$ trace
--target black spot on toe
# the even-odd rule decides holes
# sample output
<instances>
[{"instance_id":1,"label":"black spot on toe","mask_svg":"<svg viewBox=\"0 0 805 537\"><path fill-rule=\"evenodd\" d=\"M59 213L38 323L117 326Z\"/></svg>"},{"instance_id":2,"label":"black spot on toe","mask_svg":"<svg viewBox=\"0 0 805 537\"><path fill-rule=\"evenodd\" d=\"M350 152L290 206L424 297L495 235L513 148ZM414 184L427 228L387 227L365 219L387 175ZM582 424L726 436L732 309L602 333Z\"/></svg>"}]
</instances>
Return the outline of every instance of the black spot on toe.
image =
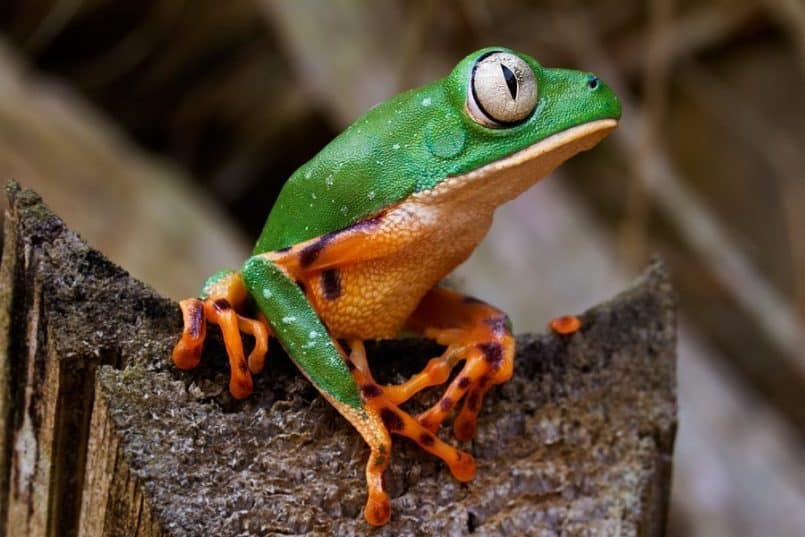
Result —
<instances>
[{"instance_id":1,"label":"black spot on toe","mask_svg":"<svg viewBox=\"0 0 805 537\"><path fill-rule=\"evenodd\" d=\"M195 301L190 304L188 311L188 326L186 327L187 331L191 337L196 338L200 335L203 321L204 323L203 312L203 306L201 302Z\"/></svg>"},{"instance_id":2,"label":"black spot on toe","mask_svg":"<svg viewBox=\"0 0 805 537\"><path fill-rule=\"evenodd\" d=\"M473 392L468 395L467 401L467 405L470 410L474 412L478 411L480 400L479 402L479 397L477 393Z\"/></svg>"},{"instance_id":3,"label":"black spot on toe","mask_svg":"<svg viewBox=\"0 0 805 537\"><path fill-rule=\"evenodd\" d=\"M388 408L382 408L380 411L380 415L381 419L386 427L390 431L400 431L404 429L404 423L401 417L394 411Z\"/></svg>"}]
</instances>

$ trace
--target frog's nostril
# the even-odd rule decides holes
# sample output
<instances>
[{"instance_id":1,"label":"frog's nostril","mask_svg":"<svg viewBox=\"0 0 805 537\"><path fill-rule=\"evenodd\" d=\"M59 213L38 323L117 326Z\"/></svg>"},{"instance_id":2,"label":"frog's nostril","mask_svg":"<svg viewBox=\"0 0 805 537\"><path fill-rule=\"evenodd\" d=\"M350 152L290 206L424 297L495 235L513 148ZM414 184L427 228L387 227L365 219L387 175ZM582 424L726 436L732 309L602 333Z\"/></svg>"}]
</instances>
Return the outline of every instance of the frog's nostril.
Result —
<instances>
[{"instance_id":1,"label":"frog's nostril","mask_svg":"<svg viewBox=\"0 0 805 537\"><path fill-rule=\"evenodd\" d=\"M592 75L588 78L587 85L590 90L595 90L599 87L600 83L600 82L597 76Z\"/></svg>"}]
</instances>

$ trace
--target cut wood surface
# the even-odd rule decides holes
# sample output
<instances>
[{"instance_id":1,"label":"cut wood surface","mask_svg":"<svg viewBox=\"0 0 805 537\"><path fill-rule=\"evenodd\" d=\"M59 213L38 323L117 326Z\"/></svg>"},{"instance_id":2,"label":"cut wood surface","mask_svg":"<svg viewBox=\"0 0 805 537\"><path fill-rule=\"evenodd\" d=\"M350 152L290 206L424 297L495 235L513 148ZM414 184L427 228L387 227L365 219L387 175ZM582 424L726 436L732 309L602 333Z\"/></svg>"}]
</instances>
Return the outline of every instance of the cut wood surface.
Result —
<instances>
[{"instance_id":1,"label":"cut wood surface","mask_svg":"<svg viewBox=\"0 0 805 537\"><path fill-rule=\"evenodd\" d=\"M261 535L284 534L355 535L663 535L676 421L674 300L664 265L655 261L631 289L583 314L583 330L571 336L520 335L515 375L512 381L491 391L480 419L477 439L462 445L478 459L478 476L468 485L455 482L440 462L402 440L395 443L393 462L385 477L394 510L390 524L375 531L363 522L365 446L359 437L301 376L278 347L272 347L265 372L256 377L255 394L243 402L234 401L226 391L226 358L214 333L199 369L186 374L173 368L168 357L182 325L178 308L91 249L49 212L36 195L12 186L6 222L0 293L0 535ZM422 339L370 344L370 360L380 382L399 382L423 366L439 349ZM435 400L438 389L412 402L412 412Z\"/></svg>"}]
</instances>

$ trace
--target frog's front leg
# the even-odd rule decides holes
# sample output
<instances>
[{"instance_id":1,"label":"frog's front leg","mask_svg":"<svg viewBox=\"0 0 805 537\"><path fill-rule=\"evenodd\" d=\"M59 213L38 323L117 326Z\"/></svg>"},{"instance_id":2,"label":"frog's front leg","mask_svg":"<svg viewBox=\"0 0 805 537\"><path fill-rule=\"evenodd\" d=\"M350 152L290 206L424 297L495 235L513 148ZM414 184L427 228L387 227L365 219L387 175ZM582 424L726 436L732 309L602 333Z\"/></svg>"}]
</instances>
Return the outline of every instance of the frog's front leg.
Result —
<instances>
[{"instance_id":1,"label":"frog's front leg","mask_svg":"<svg viewBox=\"0 0 805 537\"><path fill-rule=\"evenodd\" d=\"M368 497L364 515L369 524L380 525L387 523L390 513L389 499L383 488L382 475L390 460L391 454L390 433L410 438L427 451L441 458L448 466L455 477L463 482L471 479L475 471L475 462L471 456L443 442L395 404L372 379L365 364L362 341L351 341L351 358L347 358L337 342L333 340L302 291L283 265L276 264L266 255L254 257L247 261L241 272L246 287L269 322L274 336L278 338L291 358L322 394L360 433L371 449L366 469Z\"/></svg>"},{"instance_id":2,"label":"frog's front leg","mask_svg":"<svg viewBox=\"0 0 805 537\"><path fill-rule=\"evenodd\" d=\"M218 324L221 329L230 364L230 391L235 398L242 399L250 395L253 388L251 373L256 373L262 370L267 349L269 334L267 323L262 316L257 320L247 318L237 314L236 309L244 304L248 296L239 273L231 271L222 271L210 278L206 283L199 298L182 299L180 306L183 314L184 326L182 337L174 348L172 356L175 364L178 368L187 370L196 367L199 363L206 334L206 322ZM246 360L240 335L241 331L254 337L254 347Z\"/></svg>"},{"instance_id":3,"label":"frog's front leg","mask_svg":"<svg viewBox=\"0 0 805 537\"><path fill-rule=\"evenodd\" d=\"M461 440L470 440L475 434L477 418L484 396L491 386L505 382L511 378L513 371L515 344L508 318L503 312L479 300L443 288L435 288L426 294L407 323L407 328L423 334L448 347L440 357L432 359L423 371L401 385L384 387L384 391L396 404L401 404L424 388L444 383L455 365L463 359L466 363L437 403L417 417L422 426L434 432L463 398L463 404L454 423L454 435Z\"/></svg>"}]
</instances>

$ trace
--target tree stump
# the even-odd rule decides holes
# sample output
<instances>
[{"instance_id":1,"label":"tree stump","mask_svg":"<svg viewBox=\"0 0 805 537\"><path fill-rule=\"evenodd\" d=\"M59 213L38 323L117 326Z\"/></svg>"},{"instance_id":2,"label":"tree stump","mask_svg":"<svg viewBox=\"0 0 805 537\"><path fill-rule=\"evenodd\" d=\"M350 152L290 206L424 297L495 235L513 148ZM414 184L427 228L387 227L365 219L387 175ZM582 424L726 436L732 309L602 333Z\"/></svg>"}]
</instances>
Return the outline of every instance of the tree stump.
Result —
<instances>
[{"instance_id":1,"label":"tree stump","mask_svg":"<svg viewBox=\"0 0 805 537\"><path fill-rule=\"evenodd\" d=\"M675 384L675 306L668 275L662 263L655 260L631 289L581 315L583 328L574 335L520 335L514 379L490 392L479 420L477 439L462 445L478 459L477 477L467 485L454 481L441 463L403 440L395 442L393 462L384 479L392 499L393 519L382 529L372 529L363 521L365 446L360 438L299 374L278 346L271 347L265 372L255 378L255 394L238 402L227 393L227 364L220 338L212 329L201 367L189 373L173 368L169 353L181 330L178 305L158 295L84 243L44 206L37 194L10 185L0 279L0 535L216 536L294 534L319 535L663 535L665 525L676 418ZM440 348L423 339L379 342L368 346L372 366L380 382L399 382L422 367ZM436 400L438 389L414 399L409 408L415 411ZM439 434L454 442L446 426Z\"/></svg>"}]
</instances>

